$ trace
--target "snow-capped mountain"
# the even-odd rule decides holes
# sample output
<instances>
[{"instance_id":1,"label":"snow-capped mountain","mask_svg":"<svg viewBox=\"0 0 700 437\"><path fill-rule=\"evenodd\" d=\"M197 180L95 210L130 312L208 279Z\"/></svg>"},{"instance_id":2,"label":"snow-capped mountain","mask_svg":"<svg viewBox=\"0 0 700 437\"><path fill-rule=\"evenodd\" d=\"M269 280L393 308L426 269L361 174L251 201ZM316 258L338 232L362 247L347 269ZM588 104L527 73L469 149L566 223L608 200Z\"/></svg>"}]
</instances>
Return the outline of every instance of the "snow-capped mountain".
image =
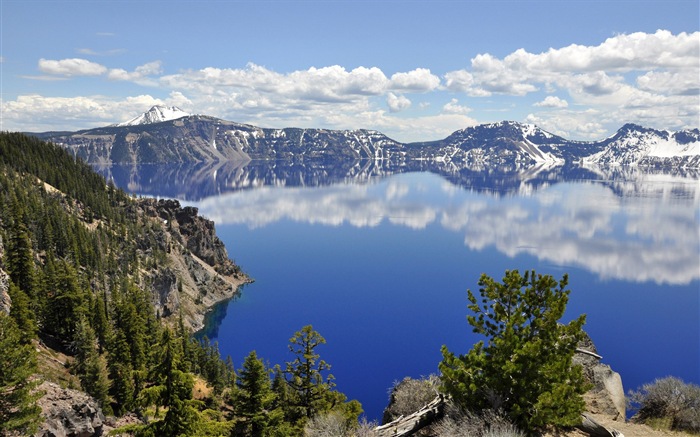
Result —
<instances>
[{"instance_id":1,"label":"snow-capped mountain","mask_svg":"<svg viewBox=\"0 0 700 437\"><path fill-rule=\"evenodd\" d=\"M671 163L675 166L700 167L700 130L696 129L676 132L655 130L632 124L626 124L612 136L600 142L603 146L601 151L583 158L583 162L607 165L628 165L663 166Z\"/></svg>"},{"instance_id":2,"label":"snow-capped mountain","mask_svg":"<svg viewBox=\"0 0 700 437\"><path fill-rule=\"evenodd\" d=\"M38 136L64 146L86 161L103 163L128 162L132 163L189 162L263 159L270 160L383 160L402 165L412 160L437 163L459 168L492 167L526 168L535 165L557 166L564 164L581 164L700 168L700 131L696 129L676 132L660 131L630 124L623 126L615 135L600 141L572 141L545 131L534 125L508 121L479 125L456 131L444 139L430 142L403 144L373 130L339 130L291 128L271 129L242 124L202 115L189 115L179 108L156 107L126 123L71 133L49 132Z\"/></svg>"},{"instance_id":3,"label":"snow-capped mountain","mask_svg":"<svg viewBox=\"0 0 700 437\"><path fill-rule=\"evenodd\" d=\"M563 158L552 152L556 147L568 143L568 141L541 129L534 125L508 121L486 124L467 128L455 132L443 140L420 145L426 146L424 156L440 161L457 162L480 162L484 164L494 164L517 163L523 164L536 163L551 163L564 162Z\"/></svg>"},{"instance_id":4,"label":"snow-capped mountain","mask_svg":"<svg viewBox=\"0 0 700 437\"><path fill-rule=\"evenodd\" d=\"M149 110L134 118L125 122L112 125L119 127L133 126L147 124L151 124L174 120L192 115L174 106L169 107L160 105L156 105Z\"/></svg>"}]
</instances>

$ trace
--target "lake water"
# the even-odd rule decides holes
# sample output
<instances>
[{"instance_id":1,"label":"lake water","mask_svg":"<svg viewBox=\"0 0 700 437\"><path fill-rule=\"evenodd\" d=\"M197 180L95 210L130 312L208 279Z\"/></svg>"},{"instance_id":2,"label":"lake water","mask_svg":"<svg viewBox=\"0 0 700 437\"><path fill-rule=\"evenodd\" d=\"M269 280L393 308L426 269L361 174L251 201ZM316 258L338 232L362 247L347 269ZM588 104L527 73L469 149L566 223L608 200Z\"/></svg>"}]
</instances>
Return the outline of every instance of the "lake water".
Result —
<instances>
[{"instance_id":1,"label":"lake water","mask_svg":"<svg viewBox=\"0 0 700 437\"><path fill-rule=\"evenodd\" d=\"M178 198L214 221L232 259L256 280L239 297L220 309L208 335L217 338L223 356L230 355L238 367L251 349L273 364L292 360L287 348L289 338L304 325L311 324L328 342L317 350L331 366L339 390L361 402L369 419L380 419L394 381L436 373L443 343L456 353L466 353L477 340L466 320L467 289L478 290L477 281L482 272L501 279L506 269L532 270L559 277L568 272L571 292L566 320L587 313L586 327L604 361L621 374L626 391L670 374L700 384L700 185L697 172L658 173L631 169L534 168L526 170L457 169L450 167L395 169L373 163L326 166L304 166L286 163L212 164L102 168L121 187L139 194Z\"/></svg>"}]
</instances>

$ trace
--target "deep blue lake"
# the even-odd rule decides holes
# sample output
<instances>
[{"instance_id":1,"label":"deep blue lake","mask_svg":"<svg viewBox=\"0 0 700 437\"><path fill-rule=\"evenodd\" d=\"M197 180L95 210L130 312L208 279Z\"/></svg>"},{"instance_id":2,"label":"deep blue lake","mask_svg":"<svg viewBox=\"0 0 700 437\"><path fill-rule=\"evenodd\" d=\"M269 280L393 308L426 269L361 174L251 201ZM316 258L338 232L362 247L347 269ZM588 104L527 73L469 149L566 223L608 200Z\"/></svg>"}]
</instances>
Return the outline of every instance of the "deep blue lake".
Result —
<instances>
[{"instance_id":1,"label":"deep blue lake","mask_svg":"<svg viewBox=\"0 0 700 437\"><path fill-rule=\"evenodd\" d=\"M289 338L304 325L311 324L328 342L317 350L330 365L339 390L362 403L368 419L380 419L393 383L407 376L418 377L436 373L443 343L456 353L466 353L477 340L466 320L467 288L478 291L477 280L482 273L501 279L506 269L532 270L559 277L568 272L571 294L565 321L587 313L586 328L606 363L621 374L626 391L670 374L700 384L700 185L697 173L664 173L635 170L535 169L508 172L446 169L398 173L364 165L341 168L305 168L255 163L209 167L148 166L102 169L118 185L134 193L179 198L183 204L197 206L202 215L213 220L231 258L256 281L243 289L241 296L222 309L223 318L209 334L217 339L223 356L230 355L238 367L252 349L272 365L292 360L287 348Z\"/></svg>"}]
</instances>

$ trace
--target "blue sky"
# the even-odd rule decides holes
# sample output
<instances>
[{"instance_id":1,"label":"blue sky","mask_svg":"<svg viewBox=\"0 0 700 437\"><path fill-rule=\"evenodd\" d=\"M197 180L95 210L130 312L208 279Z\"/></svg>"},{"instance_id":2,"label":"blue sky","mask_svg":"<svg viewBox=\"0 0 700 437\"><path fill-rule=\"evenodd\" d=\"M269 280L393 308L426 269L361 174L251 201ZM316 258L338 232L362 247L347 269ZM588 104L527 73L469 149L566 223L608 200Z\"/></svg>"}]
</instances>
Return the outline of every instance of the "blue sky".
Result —
<instances>
[{"instance_id":1,"label":"blue sky","mask_svg":"<svg viewBox=\"0 0 700 437\"><path fill-rule=\"evenodd\" d=\"M610 135L627 121L665 130L698 127L700 104L700 8L698 0L628 1L509 1L271 0L241 1L71 0L0 0L2 92L2 130L40 131L85 129L129 120L155 104L175 105L186 111L264 127L313 127L335 129L374 128L400 141L436 140L470 125L505 120L534 123L547 130L574 139L599 139Z\"/></svg>"}]
</instances>

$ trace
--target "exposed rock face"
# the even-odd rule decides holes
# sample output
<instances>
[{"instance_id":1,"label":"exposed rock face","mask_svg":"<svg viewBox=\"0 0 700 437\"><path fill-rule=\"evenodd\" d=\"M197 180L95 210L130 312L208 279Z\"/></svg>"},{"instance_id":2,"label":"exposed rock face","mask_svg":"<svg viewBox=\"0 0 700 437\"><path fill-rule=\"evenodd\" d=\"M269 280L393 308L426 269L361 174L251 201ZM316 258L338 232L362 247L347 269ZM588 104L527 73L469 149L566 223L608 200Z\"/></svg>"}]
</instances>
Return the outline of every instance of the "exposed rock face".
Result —
<instances>
[{"instance_id":1,"label":"exposed rock face","mask_svg":"<svg viewBox=\"0 0 700 437\"><path fill-rule=\"evenodd\" d=\"M69 389L64 389L54 383L44 381L37 389L45 393L38 402L42 410L42 416L44 420L37 435L41 437L80 437L99 436L103 435L103 427L105 418L100 407L95 399L83 392Z\"/></svg>"},{"instance_id":2,"label":"exposed rock face","mask_svg":"<svg viewBox=\"0 0 700 437\"><path fill-rule=\"evenodd\" d=\"M587 411L598 415L602 415L610 419L618 421L625 421L626 417L626 402L621 377L618 373L613 371L609 365L601 363L599 359L594 356L578 353L574 357L574 363L583 365L585 379L594 386L584 395L587 406ZM590 338L588 336L579 344L579 348L598 354L597 353L595 346Z\"/></svg>"},{"instance_id":3,"label":"exposed rock face","mask_svg":"<svg viewBox=\"0 0 700 437\"><path fill-rule=\"evenodd\" d=\"M154 230L148 240L138 245L145 251L157 249L167 254L167 262L158 263L157 268L149 270L145 275L153 290L153 303L162 317L177 316L182 313L185 324L194 331L204 328L204 316L215 304L234 297L239 287L251 280L229 258L223 242L216 236L214 223L198 215L197 209L193 207L182 207L177 200L153 199L141 199L134 214L144 215L153 219L160 220L165 224L162 231Z\"/></svg>"},{"instance_id":4,"label":"exposed rock face","mask_svg":"<svg viewBox=\"0 0 700 437\"><path fill-rule=\"evenodd\" d=\"M9 276L5 271L0 268L0 312L3 312L9 315L11 306L11 299L9 295ZM3 259L4 252L4 248L2 239L0 236L0 259Z\"/></svg>"}]
</instances>

